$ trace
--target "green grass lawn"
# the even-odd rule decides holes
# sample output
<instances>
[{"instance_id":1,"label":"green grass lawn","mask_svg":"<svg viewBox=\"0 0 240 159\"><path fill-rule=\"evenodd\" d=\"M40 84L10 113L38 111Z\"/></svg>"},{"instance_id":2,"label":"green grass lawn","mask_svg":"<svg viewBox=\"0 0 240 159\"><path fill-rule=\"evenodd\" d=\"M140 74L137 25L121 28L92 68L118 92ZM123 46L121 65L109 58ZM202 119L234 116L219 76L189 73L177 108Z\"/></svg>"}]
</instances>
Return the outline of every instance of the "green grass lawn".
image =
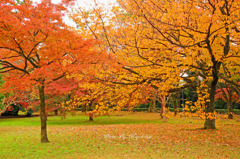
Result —
<instances>
[{"instance_id":1,"label":"green grass lawn","mask_svg":"<svg viewBox=\"0 0 240 159\"><path fill-rule=\"evenodd\" d=\"M48 135L50 143L40 144L40 122L39 117L8 119L0 119L0 158L48 158L84 158L104 158L115 158L125 158L129 159L136 158L208 158L240 158L240 116L235 116L235 119L231 120L224 119L220 117L217 121L217 130L206 130L200 129L203 125L204 121L197 118L171 118L164 124L157 113L140 113L119 112L111 115L97 118L92 122L88 122L88 117L81 114L73 116L69 115L65 120L58 116L48 116Z\"/></svg>"}]
</instances>

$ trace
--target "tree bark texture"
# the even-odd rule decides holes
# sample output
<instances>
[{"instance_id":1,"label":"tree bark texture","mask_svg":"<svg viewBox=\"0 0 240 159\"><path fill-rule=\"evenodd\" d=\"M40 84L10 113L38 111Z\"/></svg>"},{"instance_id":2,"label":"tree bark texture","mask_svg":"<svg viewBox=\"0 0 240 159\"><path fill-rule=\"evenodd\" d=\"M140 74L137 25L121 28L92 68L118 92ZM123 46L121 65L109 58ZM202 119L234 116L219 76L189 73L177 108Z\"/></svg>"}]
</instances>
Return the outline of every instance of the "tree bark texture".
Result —
<instances>
[{"instance_id":1,"label":"tree bark texture","mask_svg":"<svg viewBox=\"0 0 240 159\"><path fill-rule=\"evenodd\" d=\"M44 84L38 86L39 90L40 104L40 111L41 127L41 141L42 143L46 143L49 142L47 135L47 118L45 110L45 99L44 88Z\"/></svg>"}]
</instances>

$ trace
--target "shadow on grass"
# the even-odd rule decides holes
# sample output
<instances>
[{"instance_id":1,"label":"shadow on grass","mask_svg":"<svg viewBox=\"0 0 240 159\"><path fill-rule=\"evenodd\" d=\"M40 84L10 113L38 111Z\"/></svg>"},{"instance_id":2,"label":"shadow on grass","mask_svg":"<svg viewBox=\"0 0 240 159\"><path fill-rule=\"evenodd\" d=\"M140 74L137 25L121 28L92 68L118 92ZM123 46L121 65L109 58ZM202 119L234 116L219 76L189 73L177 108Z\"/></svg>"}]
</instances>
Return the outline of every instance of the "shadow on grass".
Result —
<instances>
[{"instance_id":1,"label":"shadow on grass","mask_svg":"<svg viewBox=\"0 0 240 159\"><path fill-rule=\"evenodd\" d=\"M210 129L200 128L196 128L194 129L182 129L179 131L218 131L218 129Z\"/></svg>"},{"instance_id":2,"label":"shadow on grass","mask_svg":"<svg viewBox=\"0 0 240 159\"><path fill-rule=\"evenodd\" d=\"M62 116L48 116L47 124L50 125L54 125L58 126L63 125L106 125L125 124L139 124L158 123L164 123L160 120L151 120L143 118L139 118L126 116L105 116L94 118L94 121L90 121L88 120L88 116L81 115L77 115L75 116L69 116L65 119L64 120ZM39 116L28 117L21 116L17 117L0 118L0 126L36 126L40 125L40 120Z\"/></svg>"},{"instance_id":3,"label":"shadow on grass","mask_svg":"<svg viewBox=\"0 0 240 159\"><path fill-rule=\"evenodd\" d=\"M23 115L19 115L17 116L0 116L0 119L11 119L15 118L13 119L18 118L26 118L39 117L39 115L33 115L29 116Z\"/></svg>"},{"instance_id":4,"label":"shadow on grass","mask_svg":"<svg viewBox=\"0 0 240 159\"><path fill-rule=\"evenodd\" d=\"M66 119L62 119L60 118L56 120L57 119L49 118L48 121L48 125L106 125L123 124L137 124L154 123L163 123L160 121L142 120L133 119L129 118L115 117L102 117L94 118L94 121L90 121L89 122L88 117L84 116L80 118L78 117L67 117Z\"/></svg>"}]
</instances>

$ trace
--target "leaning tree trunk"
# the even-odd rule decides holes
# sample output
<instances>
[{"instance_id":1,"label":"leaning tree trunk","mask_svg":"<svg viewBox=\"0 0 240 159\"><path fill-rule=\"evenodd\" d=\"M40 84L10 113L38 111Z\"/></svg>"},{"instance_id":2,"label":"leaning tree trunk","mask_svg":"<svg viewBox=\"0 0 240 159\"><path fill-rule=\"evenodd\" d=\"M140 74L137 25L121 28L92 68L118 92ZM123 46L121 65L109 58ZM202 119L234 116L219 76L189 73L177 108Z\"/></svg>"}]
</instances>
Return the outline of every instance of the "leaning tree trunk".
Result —
<instances>
[{"instance_id":1,"label":"leaning tree trunk","mask_svg":"<svg viewBox=\"0 0 240 159\"><path fill-rule=\"evenodd\" d=\"M1 117L2 113L6 112L8 108L11 104L14 104L14 100L13 99L9 102L7 102L5 103L6 98L3 98L2 103L0 104L4 105L6 105L2 107L4 108L0 109L0 115Z\"/></svg>"},{"instance_id":2,"label":"leaning tree trunk","mask_svg":"<svg viewBox=\"0 0 240 159\"><path fill-rule=\"evenodd\" d=\"M0 109L0 116L5 112L7 111L8 107L4 107L1 111Z\"/></svg>"},{"instance_id":3,"label":"leaning tree trunk","mask_svg":"<svg viewBox=\"0 0 240 159\"><path fill-rule=\"evenodd\" d=\"M0 111L0 116L5 112L7 111L9 105L6 106L2 109Z\"/></svg>"},{"instance_id":4,"label":"leaning tree trunk","mask_svg":"<svg viewBox=\"0 0 240 159\"><path fill-rule=\"evenodd\" d=\"M41 142L44 143L49 142L49 141L47 137L47 118L45 110L45 99L44 88L44 84L38 86L39 90L40 102L40 111L41 127Z\"/></svg>"}]
</instances>

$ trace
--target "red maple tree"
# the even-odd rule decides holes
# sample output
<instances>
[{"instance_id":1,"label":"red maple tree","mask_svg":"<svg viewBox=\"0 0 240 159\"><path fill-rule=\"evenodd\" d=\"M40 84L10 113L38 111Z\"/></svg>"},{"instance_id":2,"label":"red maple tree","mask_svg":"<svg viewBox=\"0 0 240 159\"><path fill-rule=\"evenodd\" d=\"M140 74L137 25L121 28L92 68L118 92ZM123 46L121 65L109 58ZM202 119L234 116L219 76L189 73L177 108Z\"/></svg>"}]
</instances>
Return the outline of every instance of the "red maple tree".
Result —
<instances>
[{"instance_id":1,"label":"red maple tree","mask_svg":"<svg viewBox=\"0 0 240 159\"><path fill-rule=\"evenodd\" d=\"M76 32L65 24L62 20L67 6L73 1L64 1L58 4L54 4L49 0L44 0L40 3L34 3L27 0L22 4L15 4L15 1L11 0L0 0L0 66L1 64L0 73L5 74L4 79L6 82L3 87L5 91L10 92L28 92L34 89L38 89L40 104L41 132L41 142L48 142L46 122L47 119L45 109L45 87L49 86L58 80L71 73L77 72L91 63L96 63L97 59L102 55L96 53L93 46L98 42L95 40L88 40L84 39ZM60 91L68 91L68 89L63 89Z\"/></svg>"}]
</instances>

